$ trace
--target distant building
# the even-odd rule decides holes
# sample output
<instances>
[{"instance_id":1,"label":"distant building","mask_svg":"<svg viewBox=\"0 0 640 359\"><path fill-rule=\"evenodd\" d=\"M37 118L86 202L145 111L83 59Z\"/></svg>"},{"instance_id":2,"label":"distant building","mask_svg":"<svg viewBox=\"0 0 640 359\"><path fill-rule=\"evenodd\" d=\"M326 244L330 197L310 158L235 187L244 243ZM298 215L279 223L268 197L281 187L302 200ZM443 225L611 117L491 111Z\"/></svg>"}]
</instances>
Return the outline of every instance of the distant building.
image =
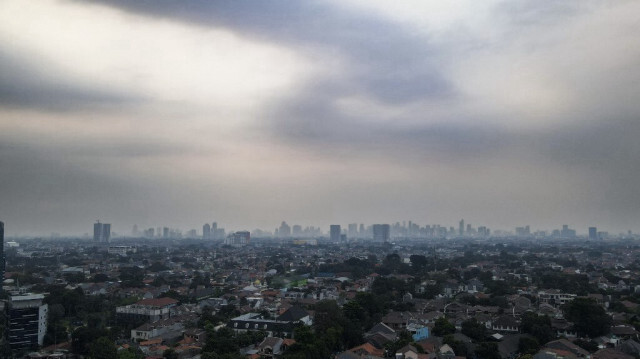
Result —
<instances>
[{"instance_id":1,"label":"distant building","mask_svg":"<svg viewBox=\"0 0 640 359\"><path fill-rule=\"evenodd\" d=\"M7 332L6 336L11 349L23 349L36 348L42 345L44 337L46 333L47 323L48 305L42 303L45 295L39 294L30 294L26 295L11 296L7 304Z\"/></svg>"},{"instance_id":2,"label":"distant building","mask_svg":"<svg viewBox=\"0 0 640 359\"><path fill-rule=\"evenodd\" d=\"M130 246L120 245L118 246L109 246L108 251L109 254L116 254L121 256L125 256L129 253L136 253L138 249L134 246Z\"/></svg>"},{"instance_id":3,"label":"distant building","mask_svg":"<svg viewBox=\"0 0 640 359\"><path fill-rule=\"evenodd\" d=\"M563 224L562 229L560 232L560 236L564 238L574 238L576 235L576 231L572 229L569 229L568 225L564 225Z\"/></svg>"},{"instance_id":4,"label":"distant building","mask_svg":"<svg viewBox=\"0 0 640 359\"><path fill-rule=\"evenodd\" d=\"M290 237L291 235L291 229L288 224L284 221L283 221L280 226L278 230L278 236L281 237Z\"/></svg>"},{"instance_id":5,"label":"distant building","mask_svg":"<svg viewBox=\"0 0 640 359\"><path fill-rule=\"evenodd\" d=\"M210 239L211 237L211 226L207 223L206 222L203 226L203 239Z\"/></svg>"},{"instance_id":6,"label":"distant building","mask_svg":"<svg viewBox=\"0 0 640 359\"><path fill-rule=\"evenodd\" d=\"M388 242L390 238L390 225L388 224L374 224L373 227L373 237L374 241L383 242Z\"/></svg>"},{"instance_id":7,"label":"distant building","mask_svg":"<svg viewBox=\"0 0 640 359\"><path fill-rule=\"evenodd\" d=\"M4 224L1 220L0 223L0 281L4 281L6 261L4 251ZM0 293L2 290L2 288L0 284Z\"/></svg>"},{"instance_id":8,"label":"distant building","mask_svg":"<svg viewBox=\"0 0 640 359\"><path fill-rule=\"evenodd\" d=\"M104 223L100 223L98 220L98 222L94 224L94 231L93 238L95 242L109 242L111 234L111 224Z\"/></svg>"},{"instance_id":9,"label":"distant building","mask_svg":"<svg viewBox=\"0 0 640 359\"><path fill-rule=\"evenodd\" d=\"M589 238L590 240L594 240L598 238L597 232L597 228L595 227L589 227L588 231L589 233Z\"/></svg>"},{"instance_id":10,"label":"distant building","mask_svg":"<svg viewBox=\"0 0 640 359\"><path fill-rule=\"evenodd\" d=\"M464 219L461 219L459 223L459 236L463 236L464 234Z\"/></svg>"},{"instance_id":11,"label":"distant building","mask_svg":"<svg viewBox=\"0 0 640 359\"><path fill-rule=\"evenodd\" d=\"M341 226L339 225L330 225L330 240L333 242L339 242L341 239Z\"/></svg>"},{"instance_id":12,"label":"distant building","mask_svg":"<svg viewBox=\"0 0 640 359\"><path fill-rule=\"evenodd\" d=\"M358 227L357 223L353 223L348 225L348 230L347 232L349 237L352 238L356 238L358 235Z\"/></svg>"},{"instance_id":13,"label":"distant building","mask_svg":"<svg viewBox=\"0 0 640 359\"><path fill-rule=\"evenodd\" d=\"M248 231L239 231L231 234L225 239L225 244L230 245L239 246L248 245L250 242L250 232Z\"/></svg>"}]
</instances>

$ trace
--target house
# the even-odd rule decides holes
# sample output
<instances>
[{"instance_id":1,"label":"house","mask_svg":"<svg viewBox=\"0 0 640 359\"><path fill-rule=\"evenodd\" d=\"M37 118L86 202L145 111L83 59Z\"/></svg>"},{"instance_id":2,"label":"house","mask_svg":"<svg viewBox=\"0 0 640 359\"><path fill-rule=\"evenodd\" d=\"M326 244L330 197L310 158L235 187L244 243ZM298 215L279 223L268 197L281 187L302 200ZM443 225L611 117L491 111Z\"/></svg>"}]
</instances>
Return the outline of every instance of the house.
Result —
<instances>
[{"instance_id":1,"label":"house","mask_svg":"<svg viewBox=\"0 0 640 359\"><path fill-rule=\"evenodd\" d=\"M395 357L397 359L418 359L418 352L416 348L411 345L407 345L402 348L397 351L396 350Z\"/></svg>"},{"instance_id":2,"label":"house","mask_svg":"<svg viewBox=\"0 0 640 359\"><path fill-rule=\"evenodd\" d=\"M257 347L258 353L260 357L267 358L273 358L279 356L283 350L282 346L283 342L284 342L282 338L274 337L266 337Z\"/></svg>"},{"instance_id":3,"label":"house","mask_svg":"<svg viewBox=\"0 0 640 359\"><path fill-rule=\"evenodd\" d=\"M508 315L502 315L492 322L492 330L500 332L510 332L515 333L519 332L519 327L520 323L515 317Z\"/></svg>"},{"instance_id":4,"label":"house","mask_svg":"<svg viewBox=\"0 0 640 359\"><path fill-rule=\"evenodd\" d=\"M164 297L166 298L160 298L144 299L130 305L117 307L116 312L117 319L122 322L132 323L149 322L154 322L163 319L169 318L171 315L171 309L178 305L178 301L172 298Z\"/></svg>"},{"instance_id":5,"label":"house","mask_svg":"<svg viewBox=\"0 0 640 359\"><path fill-rule=\"evenodd\" d=\"M630 355L616 349L610 348L604 348L606 349L601 349L594 353L591 357L594 359L635 359L634 355Z\"/></svg>"},{"instance_id":6,"label":"house","mask_svg":"<svg viewBox=\"0 0 640 359\"><path fill-rule=\"evenodd\" d=\"M227 327L233 330L237 333L244 333L250 331L263 331L267 333L267 336L280 336L289 338L293 338L293 332L295 325L292 321L282 321L278 320L264 319L260 313L247 313L232 319L227 323Z\"/></svg>"},{"instance_id":7,"label":"house","mask_svg":"<svg viewBox=\"0 0 640 359\"><path fill-rule=\"evenodd\" d=\"M368 358L369 356L382 357L384 356L384 351L383 349L379 349L373 346L373 345L369 343L365 343L361 345L350 349L348 351L359 356L360 357L366 357Z\"/></svg>"},{"instance_id":8,"label":"house","mask_svg":"<svg viewBox=\"0 0 640 359\"><path fill-rule=\"evenodd\" d=\"M562 350L568 351L572 353L579 358L583 358L587 357L591 354L584 349L566 339L560 339L549 342L545 345L545 348L557 349Z\"/></svg>"},{"instance_id":9,"label":"house","mask_svg":"<svg viewBox=\"0 0 640 359\"><path fill-rule=\"evenodd\" d=\"M429 328L425 325L419 322L420 321L410 320L406 328L407 331L412 334L412 338L414 341L418 341L429 338Z\"/></svg>"}]
</instances>

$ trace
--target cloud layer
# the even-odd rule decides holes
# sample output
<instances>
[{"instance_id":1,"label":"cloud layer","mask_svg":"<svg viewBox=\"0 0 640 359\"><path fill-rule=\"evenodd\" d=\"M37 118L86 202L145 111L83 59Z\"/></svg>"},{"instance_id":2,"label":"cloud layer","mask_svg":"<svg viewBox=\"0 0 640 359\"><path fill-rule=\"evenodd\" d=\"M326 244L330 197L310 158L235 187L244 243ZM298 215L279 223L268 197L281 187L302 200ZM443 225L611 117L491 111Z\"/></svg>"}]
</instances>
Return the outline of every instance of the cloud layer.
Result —
<instances>
[{"instance_id":1,"label":"cloud layer","mask_svg":"<svg viewBox=\"0 0 640 359\"><path fill-rule=\"evenodd\" d=\"M394 5L378 1L313 2L105 1L42 1L22 9L19 1L6 1L0 9L0 159L0 194L10 205L0 206L0 216L13 233L85 233L94 219L113 222L113 229L125 234L135 222L141 227L165 225L188 229L214 219L230 228L274 228L281 220L310 225L407 220L452 226L461 217L475 224L506 228L526 224L546 230L567 223L584 233L588 224L612 231L639 230L640 192L635 183L640 171L638 104L640 49L636 41L640 28L634 16L640 9L636 2L562 1L549 5L530 0L508 1L402 2Z\"/></svg>"}]
</instances>

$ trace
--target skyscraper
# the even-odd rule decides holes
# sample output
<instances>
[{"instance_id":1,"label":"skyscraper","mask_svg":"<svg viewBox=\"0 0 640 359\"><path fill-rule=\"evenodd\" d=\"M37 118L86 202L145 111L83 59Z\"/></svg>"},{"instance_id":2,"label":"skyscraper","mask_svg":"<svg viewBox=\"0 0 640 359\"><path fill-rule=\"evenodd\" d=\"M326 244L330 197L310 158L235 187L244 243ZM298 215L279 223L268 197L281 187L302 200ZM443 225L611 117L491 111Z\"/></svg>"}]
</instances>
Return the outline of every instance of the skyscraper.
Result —
<instances>
[{"instance_id":1,"label":"skyscraper","mask_svg":"<svg viewBox=\"0 0 640 359\"><path fill-rule=\"evenodd\" d=\"M0 281L4 281L5 269L5 267L6 261L4 253L4 224L1 220L0 223ZM0 285L0 292L2 291L2 287Z\"/></svg>"},{"instance_id":2,"label":"skyscraper","mask_svg":"<svg viewBox=\"0 0 640 359\"><path fill-rule=\"evenodd\" d=\"M101 223L98 221L94 225L94 241L99 242L109 242L111 233L110 226L112 225L105 223Z\"/></svg>"},{"instance_id":3,"label":"skyscraper","mask_svg":"<svg viewBox=\"0 0 640 359\"><path fill-rule=\"evenodd\" d=\"M289 225L284 221L283 221L280 226L278 232L279 237L283 238L286 237L290 237L291 235L291 229Z\"/></svg>"},{"instance_id":4,"label":"skyscraper","mask_svg":"<svg viewBox=\"0 0 640 359\"><path fill-rule=\"evenodd\" d=\"M588 230L589 234L589 238L590 240L594 240L597 239L597 228L595 227L589 227Z\"/></svg>"},{"instance_id":5,"label":"skyscraper","mask_svg":"<svg viewBox=\"0 0 640 359\"><path fill-rule=\"evenodd\" d=\"M461 219L459 223L459 236L463 236L464 234L464 219Z\"/></svg>"},{"instance_id":6,"label":"skyscraper","mask_svg":"<svg viewBox=\"0 0 640 359\"><path fill-rule=\"evenodd\" d=\"M358 227L357 223L353 223L348 225L348 233L349 237L354 238L356 238L358 234Z\"/></svg>"},{"instance_id":7,"label":"skyscraper","mask_svg":"<svg viewBox=\"0 0 640 359\"><path fill-rule=\"evenodd\" d=\"M374 241L382 242L386 242L389 240L390 236L390 225L388 224L374 224L373 227L373 237Z\"/></svg>"},{"instance_id":8,"label":"skyscraper","mask_svg":"<svg viewBox=\"0 0 640 359\"><path fill-rule=\"evenodd\" d=\"M203 239L210 239L211 237L211 226L207 223L206 222L203 226Z\"/></svg>"},{"instance_id":9,"label":"skyscraper","mask_svg":"<svg viewBox=\"0 0 640 359\"><path fill-rule=\"evenodd\" d=\"M341 226L339 225L330 225L330 240L333 242L339 242L341 238L340 239L341 231Z\"/></svg>"}]
</instances>

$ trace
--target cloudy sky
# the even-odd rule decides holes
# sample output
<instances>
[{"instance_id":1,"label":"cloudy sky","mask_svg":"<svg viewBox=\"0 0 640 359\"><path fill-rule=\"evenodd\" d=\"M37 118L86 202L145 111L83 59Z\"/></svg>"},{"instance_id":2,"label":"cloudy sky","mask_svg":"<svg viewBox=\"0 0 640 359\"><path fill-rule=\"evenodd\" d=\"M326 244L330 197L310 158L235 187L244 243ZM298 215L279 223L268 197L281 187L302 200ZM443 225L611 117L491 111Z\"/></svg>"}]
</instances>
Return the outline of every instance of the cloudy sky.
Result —
<instances>
[{"instance_id":1,"label":"cloudy sky","mask_svg":"<svg viewBox=\"0 0 640 359\"><path fill-rule=\"evenodd\" d=\"M533 229L555 229L566 223L584 233L590 224L612 232L640 229L640 1L453 0L449 1L255 1L5 0L0 3L0 216L9 234L89 233L96 218L111 223L114 231L127 234L135 223L141 228L164 225L188 230L214 220L227 229L275 228L283 220L304 225L391 222L409 220L422 224L456 225L460 217L473 224L508 229L529 223Z\"/></svg>"}]
</instances>

